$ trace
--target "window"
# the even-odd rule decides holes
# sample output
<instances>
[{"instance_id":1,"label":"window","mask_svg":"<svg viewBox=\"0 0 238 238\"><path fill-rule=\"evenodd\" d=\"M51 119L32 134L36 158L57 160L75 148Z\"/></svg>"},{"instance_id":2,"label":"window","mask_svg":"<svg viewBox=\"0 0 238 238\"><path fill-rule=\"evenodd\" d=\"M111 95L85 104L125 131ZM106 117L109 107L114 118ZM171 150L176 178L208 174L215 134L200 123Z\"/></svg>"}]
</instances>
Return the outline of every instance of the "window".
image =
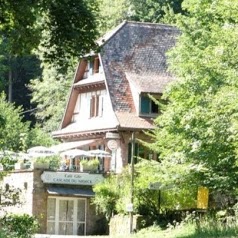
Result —
<instances>
[{"instance_id":1,"label":"window","mask_svg":"<svg viewBox=\"0 0 238 238\"><path fill-rule=\"evenodd\" d=\"M96 57L89 59L88 62L86 69L85 68L84 78L86 78L90 75L92 75L98 73L99 73L100 69L100 64L99 57Z\"/></svg>"},{"instance_id":2,"label":"window","mask_svg":"<svg viewBox=\"0 0 238 238\"><path fill-rule=\"evenodd\" d=\"M47 234L70 235L86 235L86 208L87 202L85 198L74 198L58 197L52 198L54 197L49 197L47 201Z\"/></svg>"},{"instance_id":3,"label":"window","mask_svg":"<svg viewBox=\"0 0 238 238\"><path fill-rule=\"evenodd\" d=\"M84 120L88 120L89 118L102 117L106 113L108 108L107 105L107 97L106 90L100 90L91 92L84 93L80 93L78 97L78 100L75 106L74 113L73 118L72 116L72 121Z\"/></svg>"},{"instance_id":4,"label":"window","mask_svg":"<svg viewBox=\"0 0 238 238\"><path fill-rule=\"evenodd\" d=\"M142 95L140 99L140 114L157 114L159 113L159 109L157 104L151 99L147 96L146 95Z\"/></svg>"},{"instance_id":5,"label":"window","mask_svg":"<svg viewBox=\"0 0 238 238\"><path fill-rule=\"evenodd\" d=\"M92 95L90 101L90 118L95 117L102 116L103 112L103 96L101 95Z\"/></svg>"},{"instance_id":6,"label":"window","mask_svg":"<svg viewBox=\"0 0 238 238\"><path fill-rule=\"evenodd\" d=\"M147 148L142 145L138 143L135 143L135 149L134 156L135 154L134 161L135 165L138 161L138 158L143 158L149 160L154 159L152 160L157 160L157 155L155 154ZM128 162L130 165L131 161L132 144L132 143L130 143L132 142L128 143Z\"/></svg>"}]
</instances>

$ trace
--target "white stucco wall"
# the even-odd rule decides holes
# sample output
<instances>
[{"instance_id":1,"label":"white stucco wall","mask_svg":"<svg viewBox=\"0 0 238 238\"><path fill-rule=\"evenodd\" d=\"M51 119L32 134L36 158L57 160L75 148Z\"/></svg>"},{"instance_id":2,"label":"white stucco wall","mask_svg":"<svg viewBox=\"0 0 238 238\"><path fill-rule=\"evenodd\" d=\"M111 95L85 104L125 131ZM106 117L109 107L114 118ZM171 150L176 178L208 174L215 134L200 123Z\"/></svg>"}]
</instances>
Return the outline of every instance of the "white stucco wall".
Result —
<instances>
[{"instance_id":1,"label":"white stucco wall","mask_svg":"<svg viewBox=\"0 0 238 238\"><path fill-rule=\"evenodd\" d=\"M3 181L1 181L1 185L4 194L4 192L6 188L6 184L10 185L9 186L9 189L14 188L16 188L21 189L20 200L21 203L13 206L6 206L8 207L1 206L1 215L5 212L9 213L20 214L27 214L32 215L32 201L33 195L32 197L33 189L33 172L31 171L20 171L18 172L13 172L8 175L4 177ZM5 196L1 196L3 201L4 197Z\"/></svg>"}]
</instances>

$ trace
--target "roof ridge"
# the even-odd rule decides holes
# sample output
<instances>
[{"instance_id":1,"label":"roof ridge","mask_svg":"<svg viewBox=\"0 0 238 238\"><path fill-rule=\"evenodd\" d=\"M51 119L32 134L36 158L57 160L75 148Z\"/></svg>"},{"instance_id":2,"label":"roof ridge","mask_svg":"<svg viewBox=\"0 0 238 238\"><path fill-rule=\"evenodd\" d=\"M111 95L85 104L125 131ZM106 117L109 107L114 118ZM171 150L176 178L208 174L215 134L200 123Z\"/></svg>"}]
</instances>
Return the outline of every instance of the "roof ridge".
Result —
<instances>
[{"instance_id":1,"label":"roof ridge","mask_svg":"<svg viewBox=\"0 0 238 238\"><path fill-rule=\"evenodd\" d=\"M170 29L173 30L179 31L177 27L173 25L161 23L142 22L136 21L132 21L124 20L122 23L115 27L111 30L103 35L103 36L98 39L97 42L99 45L100 46L101 46L108 41L117 33L126 25L128 24L141 25L150 26L148 25L159 27L165 27Z\"/></svg>"},{"instance_id":2,"label":"roof ridge","mask_svg":"<svg viewBox=\"0 0 238 238\"><path fill-rule=\"evenodd\" d=\"M138 24L143 25L150 25L161 26L165 26L173 28L178 28L176 26L171 24L159 23L146 22L132 21L128 20L125 22L129 23L136 24L140 25Z\"/></svg>"},{"instance_id":3,"label":"roof ridge","mask_svg":"<svg viewBox=\"0 0 238 238\"><path fill-rule=\"evenodd\" d=\"M123 21L122 23L113 28L109 31L107 32L101 37L97 40L97 42L99 45L100 46L102 45L115 35L123 26L127 24L127 21Z\"/></svg>"}]
</instances>

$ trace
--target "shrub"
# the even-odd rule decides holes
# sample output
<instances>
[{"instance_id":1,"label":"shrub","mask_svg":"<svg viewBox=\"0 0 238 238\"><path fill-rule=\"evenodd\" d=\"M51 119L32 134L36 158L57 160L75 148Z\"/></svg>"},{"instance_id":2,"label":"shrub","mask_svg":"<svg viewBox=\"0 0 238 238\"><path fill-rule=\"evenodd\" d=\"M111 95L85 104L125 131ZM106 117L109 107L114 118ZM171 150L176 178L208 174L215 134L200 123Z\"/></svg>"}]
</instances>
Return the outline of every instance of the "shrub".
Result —
<instances>
[{"instance_id":1,"label":"shrub","mask_svg":"<svg viewBox=\"0 0 238 238\"><path fill-rule=\"evenodd\" d=\"M49 165L49 169L54 170L55 170L59 169L60 165L60 162L61 158L57 155L53 155L45 157L40 157L36 158L35 163L44 164L45 164Z\"/></svg>"},{"instance_id":2,"label":"shrub","mask_svg":"<svg viewBox=\"0 0 238 238\"><path fill-rule=\"evenodd\" d=\"M5 236L2 237L20 238L31 238L33 234L34 234L38 231L39 226L38 222L36 218L27 214L20 215L12 214L8 214L3 217L2 217L0 221L1 227L1 231Z\"/></svg>"}]
</instances>

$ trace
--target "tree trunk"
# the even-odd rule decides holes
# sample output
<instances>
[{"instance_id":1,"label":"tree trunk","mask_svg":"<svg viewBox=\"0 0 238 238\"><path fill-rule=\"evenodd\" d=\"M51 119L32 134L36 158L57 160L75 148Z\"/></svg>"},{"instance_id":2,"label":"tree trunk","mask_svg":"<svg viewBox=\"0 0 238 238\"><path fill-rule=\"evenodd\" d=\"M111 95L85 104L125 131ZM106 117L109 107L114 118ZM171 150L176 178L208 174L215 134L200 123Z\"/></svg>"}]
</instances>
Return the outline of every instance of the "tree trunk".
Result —
<instances>
[{"instance_id":1,"label":"tree trunk","mask_svg":"<svg viewBox=\"0 0 238 238\"><path fill-rule=\"evenodd\" d=\"M8 102L10 102L11 104L12 100L12 92L13 80L13 76L11 66L9 67L8 82Z\"/></svg>"}]
</instances>

